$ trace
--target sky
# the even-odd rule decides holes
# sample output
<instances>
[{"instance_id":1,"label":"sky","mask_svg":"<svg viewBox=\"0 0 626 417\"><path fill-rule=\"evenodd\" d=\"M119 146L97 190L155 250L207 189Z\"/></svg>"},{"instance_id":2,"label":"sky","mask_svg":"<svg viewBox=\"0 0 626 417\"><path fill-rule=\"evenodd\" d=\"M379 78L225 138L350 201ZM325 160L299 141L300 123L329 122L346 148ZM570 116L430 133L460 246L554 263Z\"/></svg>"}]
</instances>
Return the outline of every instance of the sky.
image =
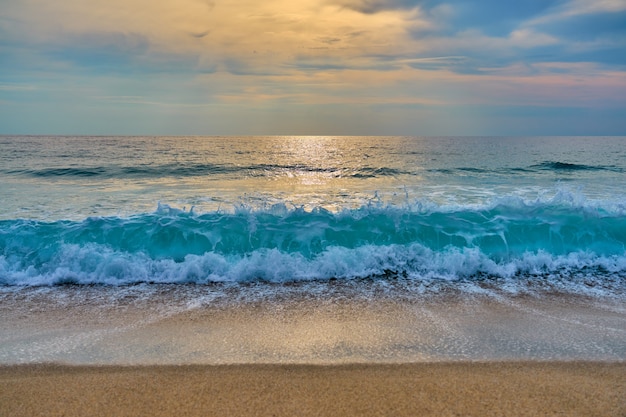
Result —
<instances>
[{"instance_id":1,"label":"sky","mask_svg":"<svg viewBox=\"0 0 626 417\"><path fill-rule=\"evenodd\" d=\"M188 135L626 135L626 0L320 0L0 0L0 134Z\"/></svg>"}]
</instances>

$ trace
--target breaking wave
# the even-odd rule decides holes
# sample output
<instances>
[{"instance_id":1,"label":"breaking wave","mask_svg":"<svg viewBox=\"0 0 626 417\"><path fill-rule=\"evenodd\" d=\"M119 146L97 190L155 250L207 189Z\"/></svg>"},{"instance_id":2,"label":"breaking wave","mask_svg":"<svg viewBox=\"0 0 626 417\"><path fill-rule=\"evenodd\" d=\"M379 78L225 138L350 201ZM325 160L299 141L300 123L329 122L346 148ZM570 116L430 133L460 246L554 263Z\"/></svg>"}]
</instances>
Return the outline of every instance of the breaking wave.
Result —
<instances>
[{"instance_id":1,"label":"breaking wave","mask_svg":"<svg viewBox=\"0 0 626 417\"><path fill-rule=\"evenodd\" d=\"M511 197L482 206L443 207L417 203L400 206L371 205L334 212L319 208L310 211L279 204L263 209L240 206L230 211L217 211L198 214L160 205L156 211L127 217L93 217L78 221L65 220L52 222L18 219L0 221L0 286L18 286L73 284L128 285L138 283L187 283L325 280L365 278L461 281L481 280L490 278L512 280L536 277L543 279L572 280L583 278L600 284L604 279L622 285L626 279L626 208L622 206L579 203L563 198L530 202Z\"/></svg>"}]
</instances>

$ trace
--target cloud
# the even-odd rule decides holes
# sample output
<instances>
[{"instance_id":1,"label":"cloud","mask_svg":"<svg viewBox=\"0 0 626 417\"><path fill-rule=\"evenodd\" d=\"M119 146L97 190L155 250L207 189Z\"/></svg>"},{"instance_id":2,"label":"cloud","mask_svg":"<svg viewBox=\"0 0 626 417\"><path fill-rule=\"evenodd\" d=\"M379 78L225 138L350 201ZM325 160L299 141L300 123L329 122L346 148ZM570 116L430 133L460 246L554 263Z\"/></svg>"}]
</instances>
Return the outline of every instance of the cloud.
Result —
<instances>
[{"instance_id":1,"label":"cloud","mask_svg":"<svg viewBox=\"0 0 626 417\"><path fill-rule=\"evenodd\" d=\"M328 3L355 10L354 11L366 14L374 14L383 11L406 9L411 9L417 7L424 2L417 0L333 0Z\"/></svg>"},{"instance_id":2,"label":"cloud","mask_svg":"<svg viewBox=\"0 0 626 417\"><path fill-rule=\"evenodd\" d=\"M364 15L351 9L314 0L304 0L296 3L285 0L270 0L266 2L247 0L208 4L196 0L162 1L136 0L129 2L122 0L96 0L86 3L79 0L67 0L53 4L44 0L11 0L5 12L19 24L10 28L3 22L0 26L12 31L23 42L38 45L43 48L60 44L68 49L74 46L79 49L86 43L80 39L85 37L98 48L96 36L104 36L103 43L126 46L130 38L141 38L149 47L147 53L175 54L249 59L253 64L263 59L283 62L299 52L327 46L322 55L334 54L348 57L381 50L402 48L407 40L407 30L428 23L415 14L402 11L388 11L374 15ZM250 56L256 51L255 57Z\"/></svg>"},{"instance_id":3,"label":"cloud","mask_svg":"<svg viewBox=\"0 0 626 417\"><path fill-rule=\"evenodd\" d=\"M623 53L626 43L626 0L585 1L575 0L564 4L543 16L524 23L524 29L540 32L559 40L562 48L558 51L553 51L556 59L566 62L594 62L606 65L626 66L626 57Z\"/></svg>"},{"instance_id":4,"label":"cloud","mask_svg":"<svg viewBox=\"0 0 626 417\"><path fill-rule=\"evenodd\" d=\"M198 39L201 39L210 34L212 32L209 30L204 30L206 31L198 32L194 32L190 33L191 36Z\"/></svg>"},{"instance_id":5,"label":"cloud","mask_svg":"<svg viewBox=\"0 0 626 417\"><path fill-rule=\"evenodd\" d=\"M142 34L114 32L84 32L79 34L66 34L58 39L56 44L48 46L46 53L57 60L72 62L84 67L89 67L112 70L127 70L132 67L146 55L150 47L150 41Z\"/></svg>"},{"instance_id":6,"label":"cloud","mask_svg":"<svg viewBox=\"0 0 626 417\"><path fill-rule=\"evenodd\" d=\"M535 25L535 27L541 27L544 31L575 41L581 41L597 39L607 39L611 38L618 39L622 41L626 38L626 11L588 15L581 15L573 16L566 21L562 21L549 25Z\"/></svg>"},{"instance_id":7,"label":"cloud","mask_svg":"<svg viewBox=\"0 0 626 417\"><path fill-rule=\"evenodd\" d=\"M181 114L192 109L214 115L221 105L220 117L237 109L249 115L267 113L273 108L279 116L295 106L305 110L308 106L320 115L322 106L368 109L405 109L396 113L410 115L413 109L437 108L441 116L447 108L514 106L560 107L569 105L626 107L625 99L626 0L530 0L519 2L452 0L275 0L264 1L150 0L65 0L53 3L47 0L5 0L0 21L0 60L2 64L0 99L5 103L16 103L20 96L33 96L39 107L54 102L83 107L87 104L119 114L114 106L142 110L140 120L145 120L153 109ZM14 86L38 85L27 93Z\"/></svg>"},{"instance_id":8,"label":"cloud","mask_svg":"<svg viewBox=\"0 0 626 417\"><path fill-rule=\"evenodd\" d=\"M0 91L5 91L24 92L33 91L37 89L37 87L33 85L27 84L22 84L4 83L0 83Z\"/></svg>"},{"instance_id":9,"label":"cloud","mask_svg":"<svg viewBox=\"0 0 626 417\"><path fill-rule=\"evenodd\" d=\"M234 74L270 75L299 70L306 72L362 68L385 71L403 64L406 59L429 59L444 56L464 56L463 60L414 63L435 70L446 68L462 73L477 72L479 67L507 66L517 61L533 62L558 59L570 61L589 59L608 63L620 61L610 57L624 43L615 38L615 33L624 33L623 16L611 17L605 12L622 10L624 1L612 0L597 1L529 0L512 4L495 0L485 0L479 4L463 0L305 0L294 3L286 0L216 2L193 0L168 0L157 2L146 0L96 0L86 3L79 0L67 0L53 4L44 0L11 0L6 13L16 24L0 23L0 27L13 33L15 41L47 53L53 59L79 66L114 71L153 71L156 67L163 71L203 72L230 71ZM560 22L580 18L580 24L572 25ZM595 13L595 22L588 14Z\"/></svg>"},{"instance_id":10,"label":"cloud","mask_svg":"<svg viewBox=\"0 0 626 417\"><path fill-rule=\"evenodd\" d=\"M424 0L415 3L422 13L430 18L436 29L435 33L442 36L450 36L470 30L477 30L487 36L500 37L506 37L520 25L529 20L541 16L563 2L565 0L530 0L515 2L505 2L497 0L484 0L480 2L465 0Z\"/></svg>"},{"instance_id":11,"label":"cloud","mask_svg":"<svg viewBox=\"0 0 626 417\"><path fill-rule=\"evenodd\" d=\"M535 18L528 23L533 25L550 23L552 22L566 20L576 16L613 13L626 11L626 0L571 0L562 2L555 7L551 8L549 12Z\"/></svg>"}]
</instances>

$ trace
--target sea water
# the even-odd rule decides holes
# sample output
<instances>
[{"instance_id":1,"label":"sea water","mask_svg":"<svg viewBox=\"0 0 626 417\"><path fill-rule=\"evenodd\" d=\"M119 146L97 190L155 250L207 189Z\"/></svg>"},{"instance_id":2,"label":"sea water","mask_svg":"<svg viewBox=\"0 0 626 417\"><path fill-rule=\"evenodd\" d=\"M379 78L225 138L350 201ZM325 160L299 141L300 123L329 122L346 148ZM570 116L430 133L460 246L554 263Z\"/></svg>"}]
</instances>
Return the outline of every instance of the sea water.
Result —
<instances>
[{"instance_id":1,"label":"sea water","mask_svg":"<svg viewBox=\"0 0 626 417\"><path fill-rule=\"evenodd\" d=\"M581 278L589 288L622 287L626 273L626 137L430 137L4 137L0 139L0 286L32 286L67 284L129 285L138 283L283 282L379 277L383 279L405 278L414 282L440 280L451 282L499 279L508 283L536 278L578 287Z\"/></svg>"},{"instance_id":2,"label":"sea water","mask_svg":"<svg viewBox=\"0 0 626 417\"><path fill-rule=\"evenodd\" d=\"M281 297L327 301L380 299L380 292L390 301L453 293L467 300L475 294L566 293L611 300L612 324L601 328L612 335L608 357L624 359L624 302L626 290L626 137L116 137L0 136L0 291L6 304L33 303L41 296L77 301L83 296L100 306L125 297L159 293L167 288L178 296L161 297L159 311L166 315L226 300L229 304L278 303ZM16 326L5 323L5 335L16 337ZM49 360L57 357L30 355L26 360ZM17 358L7 347L4 354L9 362Z\"/></svg>"}]
</instances>

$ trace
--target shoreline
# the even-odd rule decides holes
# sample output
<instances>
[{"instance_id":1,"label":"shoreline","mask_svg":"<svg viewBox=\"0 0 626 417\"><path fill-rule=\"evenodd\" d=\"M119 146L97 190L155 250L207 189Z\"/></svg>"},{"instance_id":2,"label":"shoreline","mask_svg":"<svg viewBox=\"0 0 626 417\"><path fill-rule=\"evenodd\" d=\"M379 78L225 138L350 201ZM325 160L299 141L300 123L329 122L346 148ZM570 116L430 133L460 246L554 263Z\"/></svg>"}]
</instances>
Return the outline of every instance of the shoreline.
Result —
<instances>
[{"instance_id":1,"label":"shoreline","mask_svg":"<svg viewBox=\"0 0 626 417\"><path fill-rule=\"evenodd\" d=\"M0 416L151 416L402 416L581 416L626 417L626 315L621 298L594 298L565 294L515 295L493 292L486 295L450 294L416 295L401 289L380 288L376 283L367 288L338 285L280 287L280 291L258 298L259 285L219 291L209 287L57 288L45 290L24 290L0 295Z\"/></svg>"},{"instance_id":2,"label":"shoreline","mask_svg":"<svg viewBox=\"0 0 626 417\"><path fill-rule=\"evenodd\" d=\"M21 416L79 416L86 415L163 416L178 415L193 416L271 416L294 415L373 416L377 415L420 416L462 415L471 416L523 416L550 415L623 417L626 413L626 362L552 361L507 361L503 362L456 362L434 363L317 365L256 364L248 365L171 365L137 366L99 365L93 366L52 364L0 365L0 415Z\"/></svg>"},{"instance_id":3,"label":"shoreline","mask_svg":"<svg viewBox=\"0 0 626 417\"><path fill-rule=\"evenodd\" d=\"M462 361L626 361L626 311L623 307L623 299L593 298L555 294L533 295L509 295L500 293L416 295L402 289L381 288L374 282L371 288L354 288L338 285L282 287L274 295L258 297L258 285L217 291L209 287L57 288L44 291L28 290L0 294L0 364L61 363L80 365L173 365L186 363L204 365L255 363L293 364L398 363Z\"/></svg>"}]
</instances>

